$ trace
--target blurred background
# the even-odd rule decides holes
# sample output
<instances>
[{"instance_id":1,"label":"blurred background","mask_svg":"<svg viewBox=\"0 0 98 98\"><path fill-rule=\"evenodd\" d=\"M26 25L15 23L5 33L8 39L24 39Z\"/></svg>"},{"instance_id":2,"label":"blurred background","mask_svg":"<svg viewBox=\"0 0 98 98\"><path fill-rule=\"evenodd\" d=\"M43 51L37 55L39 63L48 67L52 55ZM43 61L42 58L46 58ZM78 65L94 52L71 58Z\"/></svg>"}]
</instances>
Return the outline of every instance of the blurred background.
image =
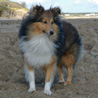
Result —
<instances>
[{"instance_id":1,"label":"blurred background","mask_svg":"<svg viewBox=\"0 0 98 98\"><path fill-rule=\"evenodd\" d=\"M51 5L51 7L53 7L57 6L61 8L62 12L62 16L66 17L67 18L98 18L98 0L0 0L0 18L16 18L20 19L24 16L23 15L27 13L31 6L33 6L37 4L40 5L42 5L46 8L44 9L49 9Z\"/></svg>"}]
</instances>

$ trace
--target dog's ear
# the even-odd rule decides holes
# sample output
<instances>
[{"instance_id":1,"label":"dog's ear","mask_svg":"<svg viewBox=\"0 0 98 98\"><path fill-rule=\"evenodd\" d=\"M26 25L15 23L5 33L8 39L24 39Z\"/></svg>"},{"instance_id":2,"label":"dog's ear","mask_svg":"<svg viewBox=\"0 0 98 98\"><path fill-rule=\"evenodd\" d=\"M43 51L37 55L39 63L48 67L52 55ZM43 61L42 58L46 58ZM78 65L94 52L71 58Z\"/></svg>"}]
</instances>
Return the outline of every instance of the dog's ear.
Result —
<instances>
[{"instance_id":1,"label":"dog's ear","mask_svg":"<svg viewBox=\"0 0 98 98\"><path fill-rule=\"evenodd\" d=\"M50 8L50 9L53 14L55 18L56 17L60 14L61 14L61 9L58 7L53 7L55 8Z\"/></svg>"},{"instance_id":2,"label":"dog's ear","mask_svg":"<svg viewBox=\"0 0 98 98\"><path fill-rule=\"evenodd\" d=\"M42 15L43 11L44 13L44 8L40 5L41 6L37 5L33 7L30 9L30 13L29 11L30 16L35 17L37 18L38 16Z\"/></svg>"}]
</instances>

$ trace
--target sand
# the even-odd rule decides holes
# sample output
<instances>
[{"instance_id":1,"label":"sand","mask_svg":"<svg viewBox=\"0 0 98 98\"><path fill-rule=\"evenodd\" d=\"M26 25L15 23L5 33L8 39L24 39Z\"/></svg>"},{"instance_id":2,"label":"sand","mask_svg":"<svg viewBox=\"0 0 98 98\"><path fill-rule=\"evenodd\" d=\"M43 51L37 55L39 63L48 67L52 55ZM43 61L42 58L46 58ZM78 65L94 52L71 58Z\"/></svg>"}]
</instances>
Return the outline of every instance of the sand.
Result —
<instances>
[{"instance_id":1,"label":"sand","mask_svg":"<svg viewBox=\"0 0 98 98\"><path fill-rule=\"evenodd\" d=\"M98 56L96 57L94 57L88 54L84 54L84 56L81 60L76 66L76 67L73 72L72 84L68 86L63 86L63 84L58 84L58 75L56 75L55 82L53 85L52 90L53 93L52 96L48 96L43 93L44 85L44 72L41 70L37 70L36 73L36 81L37 91L33 93L29 93L27 92L28 88L28 84L25 79L24 74L23 65L23 61L19 50L19 46L18 33L21 20L6 20L2 19L4 20L0 20L0 98L98 98ZM77 29L82 37L84 43L85 49L95 52L98 52L98 19L67 19L65 20L73 24Z\"/></svg>"}]
</instances>

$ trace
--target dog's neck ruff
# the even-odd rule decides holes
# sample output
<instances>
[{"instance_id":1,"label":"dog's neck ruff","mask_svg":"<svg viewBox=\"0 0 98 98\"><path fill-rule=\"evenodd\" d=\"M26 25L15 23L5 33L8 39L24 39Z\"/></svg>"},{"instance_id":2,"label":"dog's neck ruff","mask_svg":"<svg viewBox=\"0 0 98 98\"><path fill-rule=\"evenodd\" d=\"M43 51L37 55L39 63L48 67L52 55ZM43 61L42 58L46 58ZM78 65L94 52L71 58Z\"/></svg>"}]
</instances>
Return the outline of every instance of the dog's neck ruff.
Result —
<instances>
[{"instance_id":1,"label":"dog's neck ruff","mask_svg":"<svg viewBox=\"0 0 98 98\"><path fill-rule=\"evenodd\" d=\"M23 53L24 53L24 57L27 59L31 66L38 67L40 67L50 63L51 59L51 58L54 54L55 50L55 44L45 35L39 35L35 37L34 37L28 41L24 41L23 38L20 40L20 48Z\"/></svg>"}]
</instances>

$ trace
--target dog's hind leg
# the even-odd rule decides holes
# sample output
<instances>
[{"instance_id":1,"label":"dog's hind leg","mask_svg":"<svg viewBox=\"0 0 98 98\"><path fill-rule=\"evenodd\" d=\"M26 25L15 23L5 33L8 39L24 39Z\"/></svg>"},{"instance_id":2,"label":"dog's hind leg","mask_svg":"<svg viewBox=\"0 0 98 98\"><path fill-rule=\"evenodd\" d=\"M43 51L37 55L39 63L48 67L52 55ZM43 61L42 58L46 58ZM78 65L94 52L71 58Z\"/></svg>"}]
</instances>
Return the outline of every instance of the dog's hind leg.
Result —
<instances>
[{"instance_id":1,"label":"dog's hind leg","mask_svg":"<svg viewBox=\"0 0 98 98\"><path fill-rule=\"evenodd\" d=\"M67 79L65 83L63 84L65 85L69 85L71 83L72 75L72 69L73 71L72 66L69 66L67 69Z\"/></svg>"},{"instance_id":2,"label":"dog's hind leg","mask_svg":"<svg viewBox=\"0 0 98 98\"><path fill-rule=\"evenodd\" d=\"M63 65L59 64L56 66L58 67L59 77L59 82L57 83L61 84L64 83L63 74L62 66Z\"/></svg>"},{"instance_id":3,"label":"dog's hind leg","mask_svg":"<svg viewBox=\"0 0 98 98\"><path fill-rule=\"evenodd\" d=\"M24 68L25 72L25 76L28 83L29 81L29 87L28 92L32 92L36 91L35 82L35 75L34 68L31 66L30 65L27 61L26 59L25 61Z\"/></svg>"},{"instance_id":4,"label":"dog's hind leg","mask_svg":"<svg viewBox=\"0 0 98 98\"><path fill-rule=\"evenodd\" d=\"M75 63L75 57L71 54L66 54L68 55L64 55L62 58L62 61L64 65L67 69L67 79L65 83L63 84L65 85L69 85L71 83L72 75L73 66Z\"/></svg>"}]
</instances>

